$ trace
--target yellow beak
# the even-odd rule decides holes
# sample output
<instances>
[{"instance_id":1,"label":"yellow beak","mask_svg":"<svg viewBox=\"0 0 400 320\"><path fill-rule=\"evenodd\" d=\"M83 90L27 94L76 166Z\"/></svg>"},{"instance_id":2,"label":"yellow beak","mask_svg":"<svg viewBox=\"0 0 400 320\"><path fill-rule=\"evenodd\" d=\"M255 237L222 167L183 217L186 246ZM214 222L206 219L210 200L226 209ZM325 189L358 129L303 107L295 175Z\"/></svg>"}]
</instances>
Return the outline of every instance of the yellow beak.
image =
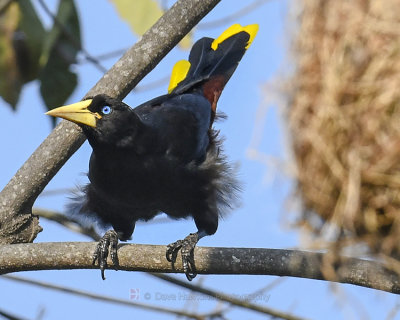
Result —
<instances>
[{"instance_id":1,"label":"yellow beak","mask_svg":"<svg viewBox=\"0 0 400 320\"><path fill-rule=\"evenodd\" d=\"M92 99L88 99L80 102L69 105L56 108L49 111L45 114L51 116L58 117L77 123L79 123L93 127L96 127L96 123L97 119L101 119L101 115L98 113L91 112L88 108L91 103L92 103Z\"/></svg>"}]
</instances>

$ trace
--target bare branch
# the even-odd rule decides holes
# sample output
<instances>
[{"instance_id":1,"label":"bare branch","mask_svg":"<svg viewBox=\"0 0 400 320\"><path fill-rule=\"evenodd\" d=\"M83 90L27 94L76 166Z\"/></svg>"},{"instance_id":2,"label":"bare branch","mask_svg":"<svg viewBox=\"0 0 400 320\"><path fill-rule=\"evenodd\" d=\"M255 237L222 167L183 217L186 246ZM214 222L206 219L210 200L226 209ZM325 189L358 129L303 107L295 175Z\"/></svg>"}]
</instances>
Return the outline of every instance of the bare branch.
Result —
<instances>
[{"instance_id":1,"label":"bare branch","mask_svg":"<svg viewBox=\"0 0 400 320\"><path fill-rule=\"evenodd\" d=\"M76 192L76 188L57 188L59 189L44 190L40 195L40 197L54 196L61 195L72 194L75 190Z\"/></svg>"},{"instance_id":2,"label":"bare branch","mask_svg":"<svg viewBox=\"0 0 400 320\"><path fill-rule=\"evenodd\" d=\"M231 295L202 287L193 284L164 274L160 274L150 273L150 275L168 282L190 290L196 292L219 299L219 300L224 301L236 306L242 307L248 309L271 316L275 318L290 320L302 320L302 318L280 311L270 308L255 304L250 301L245 300L236 298Z\"/></svg>"},{"instance_id":3,"label":"bare branch","mask_svg":"<svg viewBox=\"0 0 400 320\"><path fill-rule=\"evenodd\" d=\"M91 228L87 228L81 225L80 221L76 221L67 216L54 211L42 209L33 208L33 213L49 220L56 222L73 231L89 236L95 240L99 240L100 236ZM237 299L230 299L230 296L223 293L217 293L210 295L217 299L229 302L233 305L240 306L252 310L271 315L274 317L285 319L300 319L289 314L268 308L266 308L244 301ZM278 278L270 284L254 293L253 295L259 295L268 290L284 279L282 278ZM200 315L204 318L209 318L215 315L223 313L222 309L218 311ZM161 274L149 273L149 274L167 281L169 277L165 275ZM172 283L180 285L181 280L175 280L179 283L174 282L174 277ZM203 288L199 290L193 290L205 294ZM191 286L198 288L198 286L192 284ZM47 287L51 286L53 285L49 284ZM13 280L15 278L10 276ZM190 286L188 289L192 290ZM25 280L29 282L31 280ZM187 285L187 282L183 283ZM183 287L187 287L184 284ZM212 292L209 289L208 292Z\"/></svg>"},{"instance_id":4,"label":"bare branch","mask_svg":"<svg viewBox=\"0 0 400 320\"><path fill-rule=\"evenodd\" d=\"M87 236L94 240L98 241L101 237L92 226L85 226L80 220L76 220L69 216L56 211L50 210L34 207L32 210L33 214L59 224L74 232L82 234ZM174 222L171 218L161 216L153 219L149 221L137 221L136 225L149 225L164 224Z\"/></svg>"},{"instance_id":5,"label":"bare branch","mask_svg":"<svg viewBox=\"0 0 400 320\"><path fill-rule=\"evenodd\" d=\"M170 76L168 75L161 77L158 79L146 84L141 84L137 86L132 90L135 92L142 92L148 90L154 89L155 88L163 86L161 85L165 85L168 83Z\"/></svg>"},{"instance_id":6,"label":"bare branch","mask_svg":"<svg viewBox=\"0 0 400 320\"><path fill-rule=\"evenodd\" d=\"M81 146L85 139L79 127L67 121L62 121L34 152L0 193L0 244L11 243L32 242L41 230L37 217L32 215L32 206L37 197L47 184L75 151ZM126 96L145 75L153 69L156 65L214 6L218 4L220 0L178 0L142 37L98 82L84 97L89 97L101 93L121 99Z\"/></svg>"},{"instance_id":7,"label":"bare branch","mask_svg":"<svg viewBox=\"0 0 400 320\"><path fill-rule=\"evenodd\" d=\"M98 294L87 291L60 286L46 282L30 279L8 275L3 275L2 278L8 279L20 282L45 288L59 291L97 300L104 302L112 303L147 310L181 316L193 319L197 319L201 320L203 318L196 314L192 313L182 310L178 310L159 306L132 301L127 300Z\"/></svg>"},{"instance_id":8,"label":"bare branch","mask_svg":"<svg viewBox=\"0 0 400 320\"><path fill-rule=\"evenodd\" d=\"M0 316L7 320L25 320L25 318L17 317L19 316L14 315L2 310L0 310Z\"/></svg>"},{"instance_id":9,"label":"bare branch","mask_svg":"<svg viewBox=\"0 0 400 320\"><path fill-rule=\"evenodd\" d=\"M58 223L71 231L79 233L87 236L97 241L102 237L95 231L93 227L87 227L83 226L80 222L75 220L72 218L55 211L36 208L33 208L33 214Z\"/></svg>"},{"instance_id":10,"label":"bare branch","mask_svg":"<svg viewBox=\"0 0 400 320\"><path fill-rule=\"evenodd\" d=\"M253 248L210 248L200 247L195 249L196 265L198 274L241 274L287 276L330 281L351 284L399 294L400 290L400 280L398 274L388 269L382 264L374 261L352 258L340 257L340 263L332 267L335 271L335 278L327 278L321 271L326 264L325 254L293 250L265 249ZM92 265L92 254L97 243L68 242L66 243L45 243L4 245L0 246L0 274L23 271L36 270L71 269L91 269L98 268ZM165 246L153 245L120 244L119 251L120 270L133 271L162 272L167 273L175 272L182 274L183 270L180 257L173 267L165 258Z\"/></svg>"},{"instance_id":11,"label":"bare branch","mask_svg":"<svg viewBox=\"0 0 400 320\"><path fill-rule=\"evenodd\" d=\"M226 25L234 21L255 10L261 6L262 5L269 1L270 0L255 0L255 1L251 3L237 11L231 14L219 19L213 21L200 23L197 27L197 29L210 29Z\"/></svg>"},{"instance_id":12,"label":"bare branch","mask_svg":"<svg viewBox=\"0 0 400 320\"><path fill-rule=\"evenodd\" d=\"M101 54L100 54L95 57L98 61L110 59L121 56L122 55L126 52L128 48L121 48L123 49L119 49L108 52Z\"/></svg>"}]
</instances>

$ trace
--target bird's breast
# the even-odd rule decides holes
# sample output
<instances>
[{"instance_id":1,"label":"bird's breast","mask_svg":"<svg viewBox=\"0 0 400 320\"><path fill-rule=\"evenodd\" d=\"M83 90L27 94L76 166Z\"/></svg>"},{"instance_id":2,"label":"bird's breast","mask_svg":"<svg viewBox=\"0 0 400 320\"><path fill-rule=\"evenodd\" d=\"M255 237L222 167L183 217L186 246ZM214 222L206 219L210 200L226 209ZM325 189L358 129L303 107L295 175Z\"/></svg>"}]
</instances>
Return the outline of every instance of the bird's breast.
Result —
<instances>
[{"instance_id":1,"label":"bird's breast","mask_svg":"<svg viewBox=\"0 0 400 320\"><path fill-rule=\"evenodd\" d=\"M183 163L178 160L165 155L135 157L127 156L123 159L115 156L106 161L92 157L89 173L89 178L92 186L111 201L115 203L119 203L136 210L143 210L144 213L156 211L165 212L172 216L180 217L189 215L192 210L200 201L204 200L204 193L208 188L209 181L203 177L200 172L193 163Z\"/></svg>"}]
</instances>

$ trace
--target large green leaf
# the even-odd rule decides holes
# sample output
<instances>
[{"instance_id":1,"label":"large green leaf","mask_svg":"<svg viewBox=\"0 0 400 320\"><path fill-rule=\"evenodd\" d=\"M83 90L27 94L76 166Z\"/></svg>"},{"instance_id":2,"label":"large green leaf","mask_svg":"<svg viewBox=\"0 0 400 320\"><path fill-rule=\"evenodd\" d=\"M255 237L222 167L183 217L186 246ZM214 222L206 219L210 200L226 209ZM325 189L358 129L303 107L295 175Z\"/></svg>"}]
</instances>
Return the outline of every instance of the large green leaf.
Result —
<instances>
[{"instance_id":1,"label":"large green leaf","mask_svg":"<svg viewBox=\"0 0 400 320\"><path fill-rule=\"evenodd\" d=\"M11 3L2 10L4 10L0 18L0 96L15 109L23 84L37 78L39 69L39 58L42 50L42 46L46 33L30 1L31 0L19 0Z\"/></svg>"},{"instance_id":2,"label":"large green leaf","mask_svg":"<svg viewBox=\"0 0 400 320\"><path fill-rule=\"evenodd\" d=\"M113 2L118 13L121 17L124 20L128 23L133 33L140 36L146 31L162 16L163 12L158 2L154 0L110 0ZM188 34L179 44L181 48L186 49L190 48L192 44L191 34Z\"/></svg>"},{"instance_id":3,"label":"large green leaf","mask_svg":"<svg viewBox=\"0 0 400 320\"><path fill-rule=\"evenodd\" d=\"M41 82L40 91L43 99L48 109L58 106L63 105L68 98L72 93L77 85L77 75L69 70L69 65L59 55L55 54L50 56L48 62L42 71L42 74L40 78Z\"/></svg>"},{"instance_id":4,"label":"large green leaf","mask_svg":"<svg viewBox=\"0 0 400 320\"><path fill-rule=\"evenodd\" d=\"M16 46L16 42L14 39L14 47L21 76L26 83L37 78L40 69L39 62L43 47L43 43L46 36L46 32L32 5L30 0L18 0L21 14L21 17L18 30L24 43L20 47ZM26 51L20 52L21 49Z\"/></svg>"},{"instance_id":5,"label":"large green leaf","mask_svg":"<svg viewBox=\"0 0 400 320\"><path fill-rule=\"evenodd\" d=\"M77 84L77 75L69 69L71 64L75 63L77 54L81 47L81 41L79 21L75 5L73 0L61 0L58 9L56 18L59 23L55 23L46 40L40 62L44 66L40 74L41 85L40 89L42 97L48 109L63 104L73 92Z\"/></svg>"}]
</instances>

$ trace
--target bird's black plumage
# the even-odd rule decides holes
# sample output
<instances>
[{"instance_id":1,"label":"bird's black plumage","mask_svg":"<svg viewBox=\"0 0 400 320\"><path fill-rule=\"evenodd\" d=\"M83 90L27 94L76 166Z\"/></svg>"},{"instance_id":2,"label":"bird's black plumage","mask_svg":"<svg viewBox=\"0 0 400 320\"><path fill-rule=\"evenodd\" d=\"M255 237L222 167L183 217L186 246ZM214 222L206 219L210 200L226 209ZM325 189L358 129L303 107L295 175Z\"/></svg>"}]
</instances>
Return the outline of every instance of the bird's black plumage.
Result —
<instances>
[{"instance_id":1,"label":"bird's black plumage","mask_svg":"<svg viewBox=\"0 0 400 320\"><path fill-rule=\"evenodd\" d=\"M222 154L215 132L209 130L209 122L211 111L209 104L200 94L177 95L173 98L167 97L155 105L148 104L132 109L121 102L102 95L96 96L93 100L94 111L104 106L111 106L113 110L108 119L95 128L84 127L84 131L93 149L89 167L89 183L85 188L84 202L77 203L80 212L98 217L103 224L112 226L121 240L128 240L133 232L135 220L149 220L162 211L174 218L193 216L199 229L213 235L217 227L217 217L223 206L229 205L234 195L235 185L232 173Z\"/></svg>"},{"instance_id":2,"label":"bird's black plumage","mask_svg":"<svg viewBox=\"0 0 400 320\"><path fill-rule=\"evenodd\" d=\"M119 100L103 95L98 95L89 100L53 110L49 114L62 117L80 124L93 150L90 160L88 177L90 182L83 188L84 196L76 198L70 210L94 217L102 224L112 226L113 231L108 231L99 243L93 261L98 261L104 277L109 245L114 264L117 264L116 244L118 240L129 240L132 234L137 220L150 220L162 211L172 218L192 217L199 231L168 246L166 259L173 260L181 248L185 272L189 280L196 276L192 251L201 236L214 234L218 226L218 218L224 210L234 203L238 185L231 168L221 150L221 143L212 127L218 99L226 83L232 75L256 31L254 26L250 31L240 26L219 40L204 37L193 46L189 59L190 67L178 76L182 79L170 87L170 93L151 100L133 109Z\"/></svg>"}]
</instances>

